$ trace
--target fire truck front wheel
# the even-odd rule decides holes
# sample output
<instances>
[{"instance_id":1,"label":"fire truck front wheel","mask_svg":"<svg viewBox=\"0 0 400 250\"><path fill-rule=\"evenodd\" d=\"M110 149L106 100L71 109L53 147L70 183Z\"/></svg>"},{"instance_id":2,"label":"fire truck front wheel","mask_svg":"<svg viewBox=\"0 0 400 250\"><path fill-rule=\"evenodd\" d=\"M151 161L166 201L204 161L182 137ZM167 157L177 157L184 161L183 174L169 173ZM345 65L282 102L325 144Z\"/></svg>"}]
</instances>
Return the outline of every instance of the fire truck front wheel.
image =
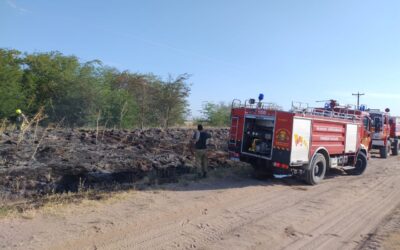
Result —
<instances>
[{"instance_id":1,"label":"fire truck front wheel","mask_svg":"<svg viewBox=\"0 0 400 250\"><path fill-rule=\"evenodd\" d=\"M305 170L305 180L308 184L313 185L315 185L321 182L324 178L326 171L326 160L323 154L317 153L314 157L310 164L309 164Z\"/></svg>"},{"instance_id":2,"label":"fire truck front wheel","mask_svg":"<svg viewBox=\"0 0 400 250\"><path fill-rule=\"evenodd\" d=\"M368 163L366 154L362 152L359 152L358 154L356 163L353 169L345 170L346 173L350 175L360 175L366 170L367 166Z\"/></svg>"},{"instance_id":3,"label":"fire truck front wheel","mask_svg":"<svg viewBox=\"0 0 400 250\"><path fill-rule=\"evenodd\" d=\"M390 143L388 140L387 146L382 147L378 150L380 150L380 157L384 159L386 159L389 155L391 148Z\"/></svg>"}]
</instances>

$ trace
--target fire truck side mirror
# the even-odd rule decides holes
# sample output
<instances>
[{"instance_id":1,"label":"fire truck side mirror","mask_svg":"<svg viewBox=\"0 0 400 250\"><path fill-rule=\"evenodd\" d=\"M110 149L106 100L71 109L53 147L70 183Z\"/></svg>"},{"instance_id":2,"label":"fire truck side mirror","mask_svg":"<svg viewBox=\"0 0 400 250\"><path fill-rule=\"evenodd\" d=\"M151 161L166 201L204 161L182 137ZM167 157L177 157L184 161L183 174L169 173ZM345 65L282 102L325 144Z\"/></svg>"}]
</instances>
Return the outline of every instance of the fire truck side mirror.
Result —
<instances>
[{"instance_id":1,"label":"fire truck side mirror","mask_svg":"<svg viewBox=\"0 0 400 250\"><path fill-rule=\"evenodd\" d=\"M251 104L251 105L255 104L255 99L251 98L253 99L249 99L249 104Z\"/></svg>"}]
</instances>

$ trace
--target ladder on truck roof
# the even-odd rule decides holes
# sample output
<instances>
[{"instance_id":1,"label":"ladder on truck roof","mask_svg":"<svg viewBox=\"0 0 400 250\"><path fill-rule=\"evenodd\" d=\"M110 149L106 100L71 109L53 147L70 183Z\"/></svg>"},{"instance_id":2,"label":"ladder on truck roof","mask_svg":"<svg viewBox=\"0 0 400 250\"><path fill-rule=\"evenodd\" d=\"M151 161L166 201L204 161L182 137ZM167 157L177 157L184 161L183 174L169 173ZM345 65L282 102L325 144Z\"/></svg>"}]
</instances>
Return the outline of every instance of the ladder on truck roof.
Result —
<instances>
[{"instance_id":1,"label":"ladder on truck roof","mask_svg":"<svg viewBox=\"0 0 400 250\"><path fill-rule=\"evenodd\" d=\"M234 99L232 102L231 108L242 108L257 109L276 110L282 110L282 107L274 103L267 102L263 102L257 101L253 99L249 99L245 100L245 102L243 105L239 99ZM253 100L253 102L249 101L252 100Z\"/></svg>"},{"instance_id":2,"label":"ladder on truck roof","mask_svg":"<svg viewBox=\"0 0 400 250\"><path fill-rule=\"evenodd\" d=\"M338 106L332 109L309 107L308 104L303 103L299 102L292 102L292 107L291 112L297 113L298 114L309 115L325 117L342 119L347 120L361 120L361 116L356 114L358 110L354 108L355 109L351 108L351 104L344 107Z\"/></svg>"}]
</instances>

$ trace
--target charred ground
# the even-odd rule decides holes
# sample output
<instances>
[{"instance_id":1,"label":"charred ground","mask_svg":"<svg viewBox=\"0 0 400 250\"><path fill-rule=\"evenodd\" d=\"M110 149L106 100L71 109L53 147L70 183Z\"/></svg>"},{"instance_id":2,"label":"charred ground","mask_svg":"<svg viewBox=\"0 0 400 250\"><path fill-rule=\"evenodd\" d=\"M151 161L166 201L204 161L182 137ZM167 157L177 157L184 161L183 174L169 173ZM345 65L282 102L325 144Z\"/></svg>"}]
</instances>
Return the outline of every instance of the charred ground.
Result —
<instances>
[{"instance_id":1,"label":"charred ground","mask_svg":"<svg viewBox=\"0 0 400 250\"><path fill-rule=\"evenodd\" d=\"M135 185L135 183L157 183L174 181L180 175L194 172L193 163L194 158L188 146L189 140L193 133L192 129L174 128L165 130L159 129L137 130L91 130L81 129L77 130L61 129L40 129L23 132L2 132L0 139L0 188L3 197L31 197L71 191L75 192L81 188L106 189L113 187L117 184L121 187ZM210 158L210 168L227 166L226 154L228 129L213 129L209 131L212 135L210 142L211 153Z\"/></svg>"}]
</instances>

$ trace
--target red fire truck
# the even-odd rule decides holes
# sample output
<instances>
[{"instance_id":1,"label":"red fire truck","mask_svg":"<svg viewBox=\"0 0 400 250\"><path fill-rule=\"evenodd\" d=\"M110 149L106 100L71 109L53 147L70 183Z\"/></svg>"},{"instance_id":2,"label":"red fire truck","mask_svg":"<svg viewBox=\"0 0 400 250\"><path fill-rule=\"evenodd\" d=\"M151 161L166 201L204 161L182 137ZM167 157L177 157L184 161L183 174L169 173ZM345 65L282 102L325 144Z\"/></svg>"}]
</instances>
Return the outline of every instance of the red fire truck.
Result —
<instances>
[{"instance_id":1,"label":"red fire truck","mask_svg":"<svg viewBox=\"0 0 400 250\"><path fill-rule=\"evenodd\" d=\"M390 117L389 123L391 128L390 129L390 137L391 137L393 141L392 146L392 154L394 155L398 155L400 151L400 117Z\"/></svg>"},{"instance_id":2,"label":"red fire truck","mask_svg":"<svg viewBox=\"0 0 400 250\"><path fill-rule=\"evenodd\" d=\"M243 104L238 100L234 100L232 104L229 149L231 157L251 163L257 172L266 173L277 172L291 174L303 177L308 184L314 185L319 183L324 177L327 170L331 168L342 168L349 174L359 175L363 173L367 166L368 147L370 143L369 139L370 121L368 113L358 110L338 106L333 101L324 108L311 108L298 105L292 105L292 109L288 112L276 109L275 106L250 99Z\"/></svg>"},{"instance_id":3,"label":"red fire truck","mask_svg":"<svg viewBox=\"0 0 400 250\"><path fill-rule=\"evenodd\" d=\"M382 112L378 109L369 109L368 111L370 115L372 123L371 130L372 134L372 138L371 149L379 149L381 159L382 158L387 158L390 153L394 155L399 155L400 122L400 117L390 117L389 113L390 109L386 109L385 112Z\"/></svg>"}]
</instances>

